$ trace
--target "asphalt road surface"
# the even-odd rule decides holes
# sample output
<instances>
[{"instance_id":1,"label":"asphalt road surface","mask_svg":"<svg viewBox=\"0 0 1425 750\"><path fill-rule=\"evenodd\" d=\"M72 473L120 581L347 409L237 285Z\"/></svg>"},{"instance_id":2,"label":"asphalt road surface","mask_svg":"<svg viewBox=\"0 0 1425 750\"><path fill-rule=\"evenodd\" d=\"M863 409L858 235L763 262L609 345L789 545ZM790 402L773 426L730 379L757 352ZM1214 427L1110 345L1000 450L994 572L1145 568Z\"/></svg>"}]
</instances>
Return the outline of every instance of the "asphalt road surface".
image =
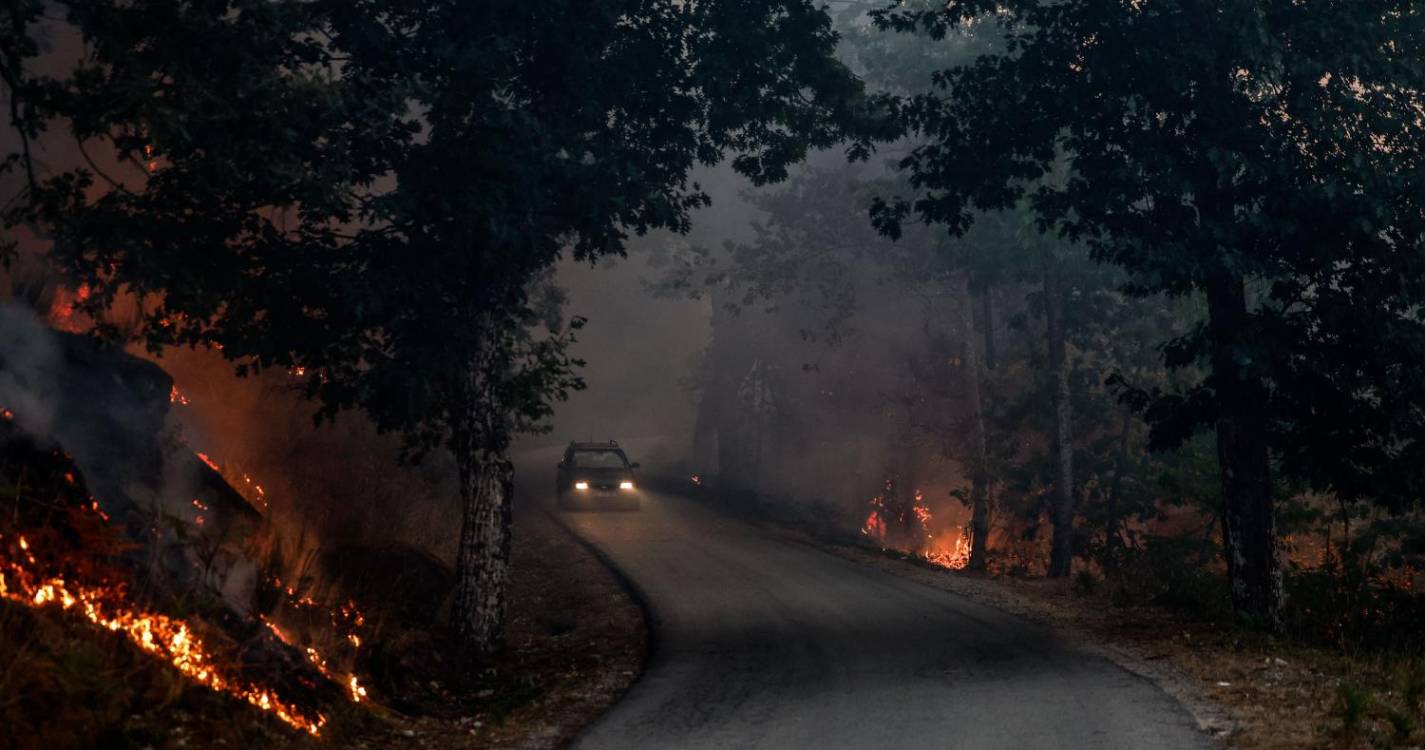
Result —
<instances>
[{"instance_id":1,"label":"asphalt road surface","mask_svg":"<svg viewBox=\"0 0 1425 750\"><path fill-rule=\"evenodd\" d=\"M653 640L647 672L617 705L575 741L580 750L732 748L1006 748L1211 748L1186 711L1153 684L1056 639L1053 632L983 605L778 538L681 498L650 494L639 513L570 513L563 516L573 530L600 549L641 591L651 607Z\"/></svg>"}]
</instances>

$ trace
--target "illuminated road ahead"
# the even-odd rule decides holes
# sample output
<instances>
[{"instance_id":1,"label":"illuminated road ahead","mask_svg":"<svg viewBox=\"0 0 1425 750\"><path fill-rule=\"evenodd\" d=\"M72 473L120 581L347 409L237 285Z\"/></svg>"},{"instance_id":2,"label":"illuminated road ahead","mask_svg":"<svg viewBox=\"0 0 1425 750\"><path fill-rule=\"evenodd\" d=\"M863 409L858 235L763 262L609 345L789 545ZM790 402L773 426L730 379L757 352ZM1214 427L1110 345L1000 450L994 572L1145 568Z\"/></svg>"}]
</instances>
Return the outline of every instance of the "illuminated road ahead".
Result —
<instances>
[{"instance_id":1,"label":"illuminated road ahead","mask_svg":"<svg viewBox=\"0 0 1425 750\"><path fill-rule=\"evenodd\" d=\"M653 643L648 669L627 696L573 745L582 750L729 748L853 748L860 750L907 748L1211 748L1185 710L1152 684L1056 640L1051 631L959 597L770 536L681 498L653 495L640 513L572 513L563 517L576 532L599 547L642 591L652 606Z\"/></svg>"}]
</instances>

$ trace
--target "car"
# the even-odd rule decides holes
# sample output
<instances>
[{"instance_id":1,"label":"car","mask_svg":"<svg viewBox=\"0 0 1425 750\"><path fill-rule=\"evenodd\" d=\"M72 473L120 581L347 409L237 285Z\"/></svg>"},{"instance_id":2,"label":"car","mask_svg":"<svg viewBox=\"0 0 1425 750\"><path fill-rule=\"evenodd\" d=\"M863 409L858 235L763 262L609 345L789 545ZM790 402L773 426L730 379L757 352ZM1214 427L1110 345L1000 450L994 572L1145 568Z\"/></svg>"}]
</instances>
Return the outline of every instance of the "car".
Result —
<instances>
[{"instance_id":1,"label":"car","mask_svg":"<svg viewBox=\"0 0 1425 750\"><path fill-rule=\"evenodd\" d=\"M556 493L558 507L567 510L588 510L611 507L629 510L640 509L642 495L633 471L641 466L636 462L630 462L623 450L615 440L604 442L570 442L557 468Z\"/></svg>"}]
</instances>

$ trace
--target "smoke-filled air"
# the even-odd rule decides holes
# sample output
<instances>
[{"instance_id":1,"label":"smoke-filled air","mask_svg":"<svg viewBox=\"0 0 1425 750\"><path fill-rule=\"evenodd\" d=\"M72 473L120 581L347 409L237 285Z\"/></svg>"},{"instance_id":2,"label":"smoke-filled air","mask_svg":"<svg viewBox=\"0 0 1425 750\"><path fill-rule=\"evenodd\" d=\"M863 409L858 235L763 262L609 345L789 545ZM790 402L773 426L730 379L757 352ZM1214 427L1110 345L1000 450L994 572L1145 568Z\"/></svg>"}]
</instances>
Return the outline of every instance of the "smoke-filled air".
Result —
<instances>
[{"instance_id":1,"label":"smoke-filled air","mask_svg":"<svg viewBox=\"0 0 1425 750\"><path fill-rule=\"evenodd\" d=\"M0 15L0 750L275 748L678 750L1409 748L1425 746L1425 6L1409 1L1252 0L635 0L442 2L437 0L4 0Z\"/></svg>"}]
</instances>

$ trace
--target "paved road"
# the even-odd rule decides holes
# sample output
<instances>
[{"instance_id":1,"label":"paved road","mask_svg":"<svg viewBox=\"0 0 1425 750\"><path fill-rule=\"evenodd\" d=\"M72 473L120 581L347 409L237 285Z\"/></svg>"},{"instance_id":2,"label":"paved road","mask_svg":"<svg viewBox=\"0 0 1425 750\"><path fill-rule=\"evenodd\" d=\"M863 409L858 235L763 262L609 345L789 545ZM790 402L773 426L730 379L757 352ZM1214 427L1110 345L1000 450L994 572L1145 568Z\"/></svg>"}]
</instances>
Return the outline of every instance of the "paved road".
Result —
<instances>
[{"instance_id":1,"label":"paved road","mask_svg":"<svg viewBox=\"0 0 1425 750\"><path fill-rule=\"evenodd\" d=\"M651 604L654 641L647 671L624 699L574 743L581 750L732 748L965 748L1211 748L1183 708L1156 687L1099 658L1079 653L1043 628L967 600L774 537L679 498L653 494L640 513L575 513L564 516L574 531L598 546L642 591Z\"/></svg>"}]
</instances>

